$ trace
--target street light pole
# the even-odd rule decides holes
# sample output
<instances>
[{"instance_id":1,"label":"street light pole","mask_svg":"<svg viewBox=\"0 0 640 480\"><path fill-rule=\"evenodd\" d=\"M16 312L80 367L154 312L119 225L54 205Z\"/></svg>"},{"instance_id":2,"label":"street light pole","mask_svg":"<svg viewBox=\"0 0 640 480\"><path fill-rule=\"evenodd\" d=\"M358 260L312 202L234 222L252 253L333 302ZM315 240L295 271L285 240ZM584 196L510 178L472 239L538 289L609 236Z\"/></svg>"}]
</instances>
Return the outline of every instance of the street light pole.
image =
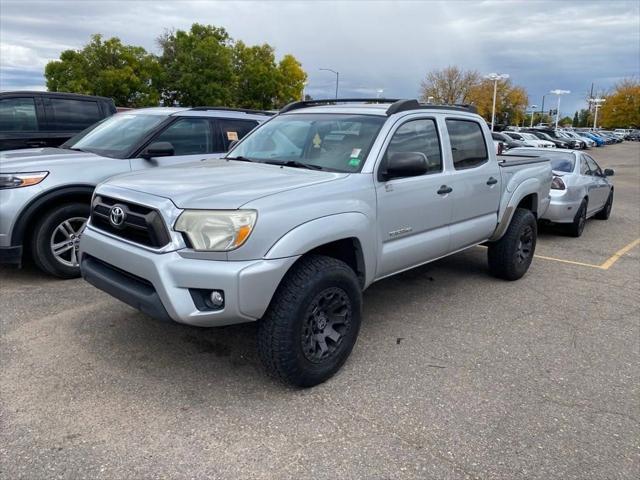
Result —
<instances>
[{"instance_id":1,"label":"street light pole","mask_svg":"<svg viewBox=\"0 0 640 480\"><path fill-rule=\"evenodd\" d=\"M537 108L537 105L532 105L530 106L531 112L531 117L530 128L534 127L533 126L533 123L535 111L535 108Z\"/></svg>"},{"instance_id":2,"label":"street light pole","mask_svg":"<svg viewBox=\"0 0 640 480\"><path fill-rule=\"evenodd\" d=\"M559 128L558 127L559 119L559 111L561 96L565 94L570 94L571 92L567 90L563 90L557 89L549 92L549 93L557 95L558 99L556 113L555 129Z\"/></svg>"},{"instance_id":3,"label":"street light pole","mask_svg":"<svg viewBox=\"0 0 640 480\"><path fill-rule=\"evenodd\" d=\"M332 69L326 68L321 68L318 70L324 71L328 71L334 73L336 76L335 97L336 99L338 98L339 78L339 72Z\"/></svg>"},{"instance_id":4,"label":"street light pole","mask_svg":"<svg viewBox=\"0 0 640 480\"><path fill-rule=\"evenodd\" d=\"M491 74L486 75L485 78L494 82L493 103L492 109L491 128L492 133L494 131L495 115L496 102L497 90L497 85L498 81L509 78L509 75L507 74L489 73Z\"/></svg>"},{"instance_id":5,"label":"street light pole","mask_svg":"<svg viewBox=\"0 0 640 480\"><path fill-rule=\"evenodd\" d=\"M594 104L595 113L594 114L594 131L597 127L597 123L598 109L602 106L601 104L607 100L603 98L592 98L588 100L590 101L589 102Z\"/></svg>"}]
</instances>

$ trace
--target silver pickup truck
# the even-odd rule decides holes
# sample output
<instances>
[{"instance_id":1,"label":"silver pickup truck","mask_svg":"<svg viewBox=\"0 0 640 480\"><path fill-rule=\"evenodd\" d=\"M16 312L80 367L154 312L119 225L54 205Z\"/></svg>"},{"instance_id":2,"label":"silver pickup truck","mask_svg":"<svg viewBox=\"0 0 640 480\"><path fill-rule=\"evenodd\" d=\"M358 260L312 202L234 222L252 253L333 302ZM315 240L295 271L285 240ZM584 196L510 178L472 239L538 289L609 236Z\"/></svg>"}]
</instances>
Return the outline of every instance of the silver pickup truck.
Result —
<instances>
[{"instance_id":1,"label":"silver pickup truck","mask_svg":"<svg viewBox=\"0 0 640 480\"><path fill-rule=\"evenodd\" d=\"M537 219L548 207L552 175L549 161L542 158L495 157L491 134L482 118L463 107L423 105L414 100L386 101L303 101L288 106L236 144L225 158L122 175L100 184L94 193L90 220L80 242L81 273L88 282L152 317L198 326L217 326L258 320L259 354L269 372L291 384L308 388L330 378L347 359L356 341L361 321L362 291L375 281L482 243L488 246L489 272L500 278L515 280L526 274L536 247Z\"/></svg>"}]
</instances>

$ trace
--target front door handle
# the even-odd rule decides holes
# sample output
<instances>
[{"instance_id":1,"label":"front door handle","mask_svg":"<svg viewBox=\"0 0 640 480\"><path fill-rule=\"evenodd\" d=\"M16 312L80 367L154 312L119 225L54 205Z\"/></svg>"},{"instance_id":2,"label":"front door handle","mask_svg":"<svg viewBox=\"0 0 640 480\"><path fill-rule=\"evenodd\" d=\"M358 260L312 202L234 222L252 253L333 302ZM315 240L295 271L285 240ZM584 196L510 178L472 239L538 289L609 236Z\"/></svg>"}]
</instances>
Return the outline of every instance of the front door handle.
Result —
<instances>
[{"instance_id":1,"label":"front door handle","mask_svg":"<svg viewBox=\"0 0 640 480\"><path fill-rule=\"evenodd\" d=\"M498 183L498 180L496 178L492 177L491 177L487 180L486 184L489 185L494 185Z\"/></svg>"},{"instance_id":2,"label":"front door handle","mask_svg":"<svg viewBox=\"0 0 640 480\"><path fill-rule=\"evenodd\" d=\"M442 185L438 191L437 190L437 194L442 195L444 195L452 192L453 190L452 188L446 185Z\"/></svg>"}]
</instances>

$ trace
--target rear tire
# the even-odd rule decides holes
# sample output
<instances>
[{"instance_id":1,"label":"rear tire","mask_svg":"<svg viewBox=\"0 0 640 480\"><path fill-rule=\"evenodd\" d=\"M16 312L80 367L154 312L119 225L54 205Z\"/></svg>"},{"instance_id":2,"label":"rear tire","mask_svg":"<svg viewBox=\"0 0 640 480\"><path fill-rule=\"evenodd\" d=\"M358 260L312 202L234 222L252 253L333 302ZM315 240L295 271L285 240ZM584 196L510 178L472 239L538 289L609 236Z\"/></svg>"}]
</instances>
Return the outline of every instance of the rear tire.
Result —
<instances>
[{"instance_id":1,"label":"rear tire","mask_svg":"<svg viewBox=\"0 0 640 480\"><path fill-rule=\"evenodd\" d=\"M286 275L278 288L264 317L260 320L258 328L258 351L263 364L270 374L291 385L302 387L312 387L327 380L337 372L347 359L357 339L361 318L362 293L356 274L347 264L334 258L316 255L310 255L299 260Z\"/></svg>"},{"instance_id":2,"label":"rear tire","mask_svg":"<svg viewBox=\"0 0 640 480\"><path fill-rule=\"evenodd\" d=\"M587 200L583 199L577 212L572 223L566 226L566 230L569 235L576 238L580 237L583 233L587 218Z\"/></svg>"},{"instance_id":3,"label":"rear tire","mask_svg":"<svg viewBox=\"0 0 640 480\"><path fill-rule=\"evenodd\" d=\"M80 277L80 271L78 263L78 249L80 236L90 212L90 205L83 203L71 203L58 206L47 212L43 216L36 224L31 239L31 251L34 262L43 272L65 279Z\"/></svg>"},{"instance_id":4,"label":"rear tire","mask_svg":"<svg viewBox=\"0 0 640 480\"><path fill-rule=\"evenodd\" d=\"M519 207L514 213L510 224L502 238L495 242L490 243L488 247L488 261L490 273L495 277L511 281L519 279L527 272L534 255L537 238L537 224L536 219L532 212Z\"/></svg>"},{"instance_id":5,"label":"rear tire","mask_svg":"<svg viewBox=\"0 0 640 480\"><path fill-rule=\"evenodd\" d=\"M611 190L606 203L605 204L602 210L601 210L593 217L600 220L608 220L610 216L612 208L614 192Z\"/></svg>"}]
</instances>

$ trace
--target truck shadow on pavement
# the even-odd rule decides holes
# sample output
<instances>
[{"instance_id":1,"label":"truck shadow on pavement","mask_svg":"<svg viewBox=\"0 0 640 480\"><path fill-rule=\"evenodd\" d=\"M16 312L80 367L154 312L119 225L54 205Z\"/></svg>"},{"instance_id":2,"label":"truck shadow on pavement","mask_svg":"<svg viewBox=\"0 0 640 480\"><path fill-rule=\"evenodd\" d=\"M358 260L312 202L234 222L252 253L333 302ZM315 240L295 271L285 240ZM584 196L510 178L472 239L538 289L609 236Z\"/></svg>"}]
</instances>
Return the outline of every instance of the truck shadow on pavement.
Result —
<instances>
[{"instance_id":1,"label":"truck shadow on pavement","mask_svg":"<svg viewBox=\"0 0 640 480\"><path fill-rule=\"evenodd\" d=\"M82 320L82 332L88 335L86 348L88 356L94 357L94 362L108 364L108 369L117 371L135 381L145 381L141 377L160 378L174 385L192 383L191 388L201 389L198 384L205 380L208 384L227 385L235 382L240 390L264 388L269 384L280 386L267 377L256 352L257 323L253 323L214 328L201 328L171 323L158 322L114 300L107 309ZM475 277L487 277L486 254L479 250L457 255L428 264L375 283L364 293L364 310L360 334L376 341L387 342L389 322L400 321L396 314L409 302L420 302L428 313L430 295L446 292Z\"/></svg>"}]
</instances>

